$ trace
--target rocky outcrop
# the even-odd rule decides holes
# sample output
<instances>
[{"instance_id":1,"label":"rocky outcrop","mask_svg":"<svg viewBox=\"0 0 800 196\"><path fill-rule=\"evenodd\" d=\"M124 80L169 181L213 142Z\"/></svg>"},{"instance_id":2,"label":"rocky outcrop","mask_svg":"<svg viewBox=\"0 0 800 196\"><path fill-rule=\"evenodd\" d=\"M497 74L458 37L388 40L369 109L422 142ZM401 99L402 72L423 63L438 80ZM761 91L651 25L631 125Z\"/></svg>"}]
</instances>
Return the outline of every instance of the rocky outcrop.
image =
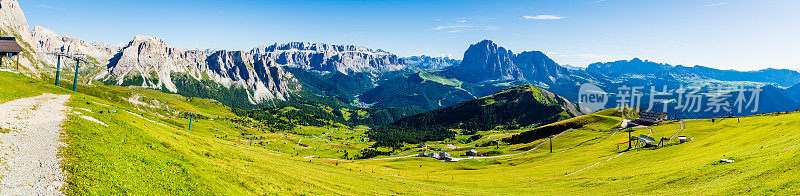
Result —
<instances>
[{"instance_id":1,"label":"rocky outcrop","mask_svg":"<svg viewBox=\"0 0 800 196\"><path fill-rule=\"evenodd\" d=\"M275 60L278 64L301 68L308 70L313 70L327 72L337 71L346 74L353 72L382 72L399 70L406 68L402 60L395 55L381 50L374 50L364 47L349 45L336 45L316 43L300 42L293 42L285 44L275 44L268 46L260 46L251 50L251 53L265 56Z\"/></svg>"},{"instance_id":2,"label":"rocky outcrop","mask_svg":"<svg viewBox=\"0 0 800 196\"><path fill-rule=\"evenodd\" d=\"M460 65L451 67L444 72L464 81L473 82L515 80L527 80L533 82L540 82L546 84L552 84L559 78L568 73L567 69L560 66L551 59L539 51L524 52L519 54L515 54L511 51L501 47L489 40L485 40L475 44L471 45L465 53Z\"/></svg>"},{"instance_id":3,"label":"rocky outcrop","mask_svg":"<svg viewBox=\"0 0 800 196\"><path fill-rule=\"evenodd\" d=\"M24 50L22 58L19 58L19 64L23 72L31 76L38 77L39 75L39 69L44 66L42 63L36 60L44 57L44 56L39 49L34 47L30 44L33 40L30 29L24 14L16 0L0 0L0 30L2 30L2 36L13 37L17 37L17 41Z\"/></svg>"},{"instance_id":4,"label":"rocky outcrop","mask_svg":"<svg viewBox=\"0 0 800 196\"><path fill-rule=\"evenodd\" d=\"M451 66L460 64L461 61L456 59L452 59L448 57L432 57L424 55L417 56L405 57L401 58L406 65L411 67L415 67L423 69L443 69Z\"/></svg>"},{"instance_id":5,"label":"rocky outcrop","mask_svg":"<svg viewBox=\"0 0 800 196\"><path fill-rule=\"evenodd\" d=\"M178 92L170 77L172 73L189 73L191 67L195 67L201 63L208 54L191 53L182 49L169 47L165 42L155 37L143 36L137 36L125 46L109 61L107 73L101 74L98 78L115 81L117 85L122 85L127 78L140 77L143 79L141 86L159 89L163 87L172 92ZM195 76L196 79L202 79L196 74L189 74Z\"/></svg>"},{"instance_id":6,"label":"rocky outcrop","mask_svg":"<svg viewBox=\"0 0 800 196\"><path fill-rule=\"evenodd\" d=\"M210 80L229 88L237 87L247 89L249 101L254 104L261 103L275 99L282 100L289 98L290 94L299 90L299 85L294 77L272 61L269 58L240 51L218 51L213 53L197 50L192 50L170 47L162 40L154 37L144 36L137 36L111 59L108 65L108 71L99 75L99 79L114 82L118 85L122 85L133 78L141 79L132 81L141 81L141 86L158 89L164 88L169 91L174 92L180 90L173 82L172 76L178 74L186 74L199 81L204 80Z\"/></svg>"},{"instance_id":7,"label":"rocky outcrop","mask_svg":"<svg viewBox=\"0 0 800 196\"><path fill-rule=\"evenodd\" d=\"M237 85L245 86L252 91L252 98L254 102L278 99L279 100L286 100L293 92L297 92L300 88L299 83L295 77L289 72L284 70L281 66L276 64L269 58L240 51L218 51L207 58L206 63L208 67L205 74L209 76L215 81L222 83L238 83Z\"/></svg>"},{"instance_id":8,"label":"rocky outcrop","mask_svg":"<svg viewBox=\"0 0 800 196\"><path fill-rule=\"evenodd\" d=\"M464 54L461 64L450 68L446 72L463 81L476 82L480 82L488 80L510 80L523 78L522 72L518 67L514 65L513 60L514 54L510 51L498 46L494 43L488 40L484 40L476 44L471 45Z\"/></svg>"},{"instance_id":9,"label":"rocky outcrop","mask_svg":"<svg viewBox=\"0 0 800 196\"><path fill-rule=\"evenodd\" d=\"M5 32L14 32L24 36L23 34L29 34L29 27L27 21L24 14L16 0L0 0L0 17L3 20L0 20L0 24Z\"/></svg>"},{"instance_id":10,"label":"rocky outcrop","mask_svg":"<svg viewBox=\"0 0 800 196\"><path fill-rule=\"evenodd\" d=\"M51 65L55 65L57 58L49 53L58 51L63 46L69 52L75 54L85 54L92 64L105 66L115 53L119 50L119 46L91 43L69 36L60 35L48 29L38 26L30 30L24 14L16 0L0 0L0 28L5 36L17 37L17 41L24 50L19 59L22 73L30 76L37 77L42 73L49 73L51 70L41 69ZM74 61L63 59L65 63L61 65L66 69L70 69L74 65ZM97 73L97 70L89 70L92 74Z\"/></svg>"},{"instance_id":11,"label":"rocky outcrop","mask_svg":"<svg viewBox=\"0 0 800 196\"><path fill-rule=\"evenodd\" d=\"M109 45L97 43L90 43L86 41L78 39L72 36L58 34L53 31L40 26L36 26L31 33L32 39L31 44L41 53L48 54L46 53L59 51L63 46L66 52L76 54L84 54L96 65L107 65L109 61L121 48L120 46ZM53 56L45 56L41 59L49 64L55 65L57 59Z\"/></svg>"}]
</instances>

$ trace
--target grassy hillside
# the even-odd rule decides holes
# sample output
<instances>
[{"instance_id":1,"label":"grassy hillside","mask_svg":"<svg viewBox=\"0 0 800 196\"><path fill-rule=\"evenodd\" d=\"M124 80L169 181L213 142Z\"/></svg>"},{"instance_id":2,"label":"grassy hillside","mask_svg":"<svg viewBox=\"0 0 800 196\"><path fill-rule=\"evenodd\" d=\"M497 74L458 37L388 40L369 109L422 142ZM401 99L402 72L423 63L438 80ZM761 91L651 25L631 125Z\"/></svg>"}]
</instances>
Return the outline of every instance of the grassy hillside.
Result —
<instances>
[{"instance_id":1,"label":"grassy hillside","mask_svg":"<svg viewBox=\"0 0 800 196\"><path fill-rule=\"evenodd\" d=\"M377 141L379 145L386 145L395 146L400 143L417 143L427 141L434 141L447 139L456 135L454 129L463 130L462 134L471 135L478 131L491 130L498 126L518 127L543 125L576 116L581 114L576 105L559 96L530 85L522 85L503 90L492 95L473 100L463 102L456 105L435 110L407 117L391 124L371 131L370 136Z\"/></svg>"},{"instance_id":2,"label":"grassy hillside","mask_svg":"<svg viewBox=\"0 0 800 196\"><path fill-rule=\"evenodd\" d=\"M691 137L692 141L682 144L668 141L663 148L636 148L626 151L627 133L614 131L619 117L612 112L600 113L588 116L607 120L572 120L561 123L590 122L556 136L552 142L553 150L550 154L548 139L535 139L529 143L507 144L503 153L523 153L509 156L466 159L456 162L443 162L429 158L414 157L376 160L340 161L329 159L306 159L314 149L291 144L301 139L321 151L354 142L363 136L364 129L338 129L322 127L301 127L288 133L264 133L241 124L229 110L213 101L180 97L149 90L99 86L81 87L78 91L92 94L76 93L16 74L0 72L0 102L38 95L44 92L73 95L67 105L73 108L64 129L67 146L61 153L65 158L64 169L69 173L67 194L217 194L240 195L275 194L338 194L349 195L382 194L442 195L533 194L553 195L560 194L597 195L642 194L650 195L673 194L793 194L800 191L800 173L795 171L800 161L800 113L768 114L741 118L689 120L636 129L631 135L648 135L655 138L677 135ZM481 132L482 138L446 151L459 154L475 145L514 135L505 133ZM241 133L267 138L269 145L252 145ZM185 111L196 111L200 116L189 131ZM105 123L108 127L82 119L82 115L93 117ZM327 143L302 134L317 136L330 131L324 138ZM133 94L138 94L140 103L129 101ZM719 163L722 158L733 159L735 163ZM491 149L474 147L483 152ZM355 149L367 143L350 146Z\"/></svg>"},{"instance_id":3,"label":"grassy hillside","mask_svg":"<svg viewBox=\"0 0 800 196\"><path fill-rule=\"evenodd\" d=\"M328 160L310 160L282 151L291 151L287 149L275 150L253 145L236 136L243 132L256 131L223 118L235 116L227 108L215 101L164 94L153 90L98 86L79 88L79 92L88 92L97 96L73 92L16 74L0 72L0 84L5 92L0 98L3 102L19 98L33 96L46 92L73 95L67 105L73 108L64 129L67 146L62 152L65 158L64 169L69 173L67 193L72 194L262 194L274 193L313 194L329 193L352 194L389 193L397 191L440 194L448 188L440 187L436 190L416 190L411 187L422 186L417 182L372 173L362 164ZM166 104L161 107L144 106L125 100L129 93L140 93L143 97L154 96ZM183 118L182 113L188 111L198 112L200 119L192 124L192 130L188 131L188 119ZM103 122L109 126L85 120L79 116L90 116ZM275 141L286 141L276 137Z\"/></svg>"},{"instance_id":4,"label":"grassy hillside","mask_svg":"<svg viewBox=\"0 0 800 196\"><path fill-rule=\"evenodd\" d=\"M379 82L378 86L364 93L359 97L361 102L372 104L374 108L417 106L426 111L442 107L451 106L466 100L475 99L475 96L461 86L462 82L454 78L441 75L437 73L423 72L425 71L398 76L384 81Z\"/></svg>"},{"instance_id":5,"label":"grassy hillside","mask_svg":"<svg viewBox=\"0 0 800 196\"><path fill-rule=\"evenodd\" d=\"M404 175L414 176L419 180L452 181L468 184L475 194L559 194L596 195L641 194L788 194L800 192L800 173L793 171L800 162L800 143L795 142L800 138L800 113L789 113L717 120L714 124L708 119L692 120L684 122L686 129L677 135L689 136L693 141L682 144L667 142L664 148L626 150L628 144L616 145L627 140L627 133L608 130L578 128L556 137L553 142L554 153L550 153L546 143L540 148L522 155L478 160L465 160L455 163L443 163L426 158L397 159L384 161L378 165L404 169ZM631 135L649 135L655 138L669 137L682 128L680 123L672 123L649 128L637 128ZM719 163L722 158L733 159L735 163ZM538 139L531 144L543 143L547 139Z\"/></svg>"},{"instance_id":6,"label":"grassy hillside","mask_svg":"<svg viewBox=\"0 0 800 196\"><path fill-rule=\"evenodd\" d=\"M617 111L619 110L615 108L596 112L596 113L579 116L532 129L503 140L506 142L515 144L522 143L527 143L566 131L572 129L583 129L606 130L613 130L620 127L622 120L622 115Z\"/></svg>"}]
</instances>

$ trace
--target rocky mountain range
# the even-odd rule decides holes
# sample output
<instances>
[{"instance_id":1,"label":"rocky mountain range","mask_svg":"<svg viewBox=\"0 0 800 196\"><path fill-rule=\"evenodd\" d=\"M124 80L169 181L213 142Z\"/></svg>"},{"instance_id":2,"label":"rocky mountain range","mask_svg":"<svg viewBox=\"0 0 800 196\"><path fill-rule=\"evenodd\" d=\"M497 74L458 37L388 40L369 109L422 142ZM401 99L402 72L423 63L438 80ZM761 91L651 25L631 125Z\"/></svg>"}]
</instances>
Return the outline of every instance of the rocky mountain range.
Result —
<instances>
[{"instance_id":1,"label":"rocky mountain range","mask_svg":"<svg viewBox=\"0 0 800 196\"><path fill-rule=\"evenodd\" d=\"M179 74L185 74L196 80L210 80L229 88L242 88L246 90L249 101L254 104L276 99L281 100L286 100L292 92L296 92L300 88L292 75L273 62L269 58L240 51L223 51L209 52L169 47L165 42L158 38L145 36L137 36L109 61L107 73L97 75L104 81L114 81L117 85L121 85L127 80L138 78L142 80L141 86L158 89L164 88L171 92L178 92L179 90L173 82L172 76Z\"/></svg>"},{"instance_id":2,"label":"rocky mountain range","mask_svg":"<svg viewBox=\"0 0 800 196\"><path fill-rule=\"evenodd\" d=\"M489 40L484 40L472 45L465 51L463 60L424 56L401 57L382 50L350 45L338 45L319 43L297 42L259 46L247 51L212 51L169 46L165 41L155 37L137 36L126 44L116 45L89 42L55 32L38 26L31 30L16 0L0 0L0 28L5 36L16 36L25 51L19 63L23 73L36 77L53 74L56 61L55 56L47 54L63 47L73 54L85 54L90 62L81 68L81 82L89 84L93 81L125 86L139 86L192 96L217 99L229 105L249 104L256 108L272 106L277 102L308 98L309 94L336 98L344 104L359 107L392 108L414 107L429 110L449 106L468 100L488 95L509 87L524 84L532 84L576 102L578 84L588 82L595 83L611 92L621 84L693 84L735 82L726 85L777 86L777 92L800 82L800 73L789 70L768 69L748 72L721 70L699 66L688 67L657 63L638 59L594 64L585 69L568 69L539 51L515 53ZM72 72L75 62L64 58L62 73ZM796 87L783 94L795 95Z\"/></svg>"},{"instance_id":3,"label":"rocky mountain range","mask_svg":"<svg viewBox=\"0 0 800 196\"><path fill-rule=\"evenodd\" d=\"M35 26L31 32L32 40L30 44L34 46L40 53L44 53L60 51L60 49L63 45L66 52L77 54L85 54L93 60L95 64L108 64L108 61L122 48L119 46L110 45L99 43L91 43L76 38L72 36L60 35L53 31L40 26ZM56 59L46 55L43 59L49 64L54 65L58 62L55 62Z\"/></svg>"},{"instance_id":4,"label":"rocky mountain range","mask_svg":"<svg viewBox=\"0 0 800 196\"><path fill-rule=\"evenodd\" d=\"M267 46L260 46L251 50L251 53L264 56L274 60L278 64L310 70L329 72L337 71L346 74L354 72L379 72L394 71L404 69L405 66L400 58L393 54L380 50L375 50L360 46L346 45L337 45L317 43L299 42L292 42L285 44L275 44Z\"/></svg>"},{"instance_id":5,"label":"rocky mountain range","mask_svg":"<svg viewBox=\"0 0 800 196\"><path fill-rule=\"evenodd\" d=\"M197 83L212 82L228 89L242 89L246 94L247 100L252 104L289 100L294 94L298 94L303 88L301 84L285 67L295 67L313 71L350 73L357 72L383 72L404 69L405 65L399 57L384 51L349 45L337 45L301 42L257 47L249 51L219 51L213 52L169 46L166 42L156 37L138 35L126 44L121 46L87 42L71 36L61 35L51 30L38 26L30 30L24 14L16 0L0 0L0 24L6 36L15 36L26 51L20 61L26 74L37 77L42 73L53 74L57 58L49 53L57 51L64 47L69 54L83 54L90 62L81 68L82 82L91 83L94 79L108 84L141 86L176 93L183 93L189 89L180 89L181 85L175 85L177 78L192 78ZM64 58L62 64L62 72L67 73L73 71L74 61Z\"/></svg>"}]
</instances>

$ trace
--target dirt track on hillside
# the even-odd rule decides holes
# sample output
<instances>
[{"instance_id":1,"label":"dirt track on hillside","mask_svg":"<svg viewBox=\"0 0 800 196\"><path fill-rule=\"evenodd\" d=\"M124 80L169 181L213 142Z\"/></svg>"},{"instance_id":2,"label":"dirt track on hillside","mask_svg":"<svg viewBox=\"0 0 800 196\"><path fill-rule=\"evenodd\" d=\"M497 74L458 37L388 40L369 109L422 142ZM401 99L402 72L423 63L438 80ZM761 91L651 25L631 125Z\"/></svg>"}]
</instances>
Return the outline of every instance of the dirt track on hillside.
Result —
<instances>
[{"instance_id":1,"label":"dirt track on hillside","mask_svg":"<svg viewBox=\"0 0 800 196\"><path fill-rule=\"evenodd\" d=\"M3 130L0 134L0 194L5 195L63 195L61 191L65 184L66 175L61 166L62 159L59 155L59 150L66 145L61 140L62 133L61 129L62 123L67 119L66 114L69 110L65 104L70 97L69 95L56 95L46 93L38 96L20 99L0 104L0 126Z\"/></svg>"}]
</instances>

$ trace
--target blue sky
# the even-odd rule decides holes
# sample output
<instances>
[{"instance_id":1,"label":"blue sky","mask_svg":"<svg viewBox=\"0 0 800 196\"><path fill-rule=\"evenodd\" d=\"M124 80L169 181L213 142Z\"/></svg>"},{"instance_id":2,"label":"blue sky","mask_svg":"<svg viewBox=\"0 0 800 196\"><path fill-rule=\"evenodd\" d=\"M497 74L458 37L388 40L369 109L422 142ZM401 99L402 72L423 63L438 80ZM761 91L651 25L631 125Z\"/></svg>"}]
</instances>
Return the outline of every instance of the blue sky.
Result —
<instances>
[{"instance_id":1,"label":"blue sky","mask_svg":"<svg viewBox=\"0 0 800 196\"><path fill-rule=\"evenodd\" d=\"M753 70L771 67L775 68L800 69L800 57L800 1L688 0L684 1L624 0L501 1L270 1L148 0L126 1L74 0L19 0L31 26L43 26L61 34L72 35L84 40L107 43L126 43L136 35L148 35L160 37L172 46L191 48L207 48L237 50L247 50L258 45L299 41L360 45L389 51L402 56L421 55L461 57L469 45L488 38L515 52L538 50L545 52L558 63L584 67L593 62L638 58L678 65L701 65L724 69Z\"/></svg>"}]
</instances>

